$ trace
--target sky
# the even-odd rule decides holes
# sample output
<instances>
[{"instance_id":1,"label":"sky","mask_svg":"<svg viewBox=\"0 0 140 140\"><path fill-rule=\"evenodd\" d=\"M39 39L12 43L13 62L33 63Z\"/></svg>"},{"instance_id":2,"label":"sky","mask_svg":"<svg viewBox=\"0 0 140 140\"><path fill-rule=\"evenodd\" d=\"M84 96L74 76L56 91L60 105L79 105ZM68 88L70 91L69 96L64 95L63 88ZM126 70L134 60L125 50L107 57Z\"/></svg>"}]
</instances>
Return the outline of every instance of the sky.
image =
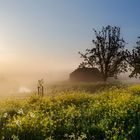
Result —
<instances>
[{"instance_id":1,"label":"sky","mask_svg":"<svg viewBox=\"0 0 140 140\"><path fill-rule=\"evenodd\" d=\"M104 26L110 25L115 26L121 27L121 32L124 39L128 43L127 47L132 48L130 47L134 46L138 36L140 36L140 17L139 19L140 10L139 6L140 4L140 0L0 0L0 63L1 67L0 69L0 73L13 74L15 73L19 75L26 75L40 73L43 75L48 74L55 73L55 76L60 76L57 71L62 72L67 71L68 73L77 68L79 64L82 60L78 53L79 51L84 52L85 49L93 46L92 41L94 34L92 29L94 28L100 30Z\"/></svg>"}]
</instances>

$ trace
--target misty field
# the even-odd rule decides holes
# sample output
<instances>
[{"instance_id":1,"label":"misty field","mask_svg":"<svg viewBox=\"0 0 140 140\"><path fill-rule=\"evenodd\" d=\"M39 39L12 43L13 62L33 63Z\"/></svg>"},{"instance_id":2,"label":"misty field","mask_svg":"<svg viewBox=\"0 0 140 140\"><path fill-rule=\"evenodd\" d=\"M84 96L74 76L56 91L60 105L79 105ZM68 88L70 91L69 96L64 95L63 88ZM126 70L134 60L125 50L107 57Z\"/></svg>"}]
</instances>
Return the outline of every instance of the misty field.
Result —
<instances>
[{"instance_id":1,"label":"misty field","mask_svg":"<svg viewBox=\"0 0 140 140\"><path fill-rule=\"evenodd\" d=\"M28 97L24 99L10 99L0 101L0 139L5 140L50 140L54 139L61 140L95 140L93 139L100 140L104 139L108 140L112 139L113 140L136 140L140 139L140 85L134 85L126 86L117 84L107 84L86 84L66 85L62 88L62 84L58 86L52 86L48 92L57 94L51 94L55 96L46 96L42 98L35 95Z\"/></svg>"}]
</instances>

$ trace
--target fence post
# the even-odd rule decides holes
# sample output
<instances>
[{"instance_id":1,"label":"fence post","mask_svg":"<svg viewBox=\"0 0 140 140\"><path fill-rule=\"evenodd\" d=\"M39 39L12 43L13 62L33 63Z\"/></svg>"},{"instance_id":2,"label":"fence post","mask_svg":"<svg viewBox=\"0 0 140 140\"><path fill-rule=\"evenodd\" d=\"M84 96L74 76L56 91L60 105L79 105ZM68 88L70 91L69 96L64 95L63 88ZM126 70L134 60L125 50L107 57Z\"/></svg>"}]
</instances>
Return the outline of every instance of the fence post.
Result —
<instances>
[{"instance_id":1,"label":"fence post","mask_svg":"<svg viewBox=\"0 0 140 140\"><path fill-rule=\"evenodd\" d=\"M44 87L43 83L44 85L44 80L42 79L40 80L38 80L38 84L37 89L38 87L38 95L43 97L44 95Z\"/></svg>"}]
</instances>

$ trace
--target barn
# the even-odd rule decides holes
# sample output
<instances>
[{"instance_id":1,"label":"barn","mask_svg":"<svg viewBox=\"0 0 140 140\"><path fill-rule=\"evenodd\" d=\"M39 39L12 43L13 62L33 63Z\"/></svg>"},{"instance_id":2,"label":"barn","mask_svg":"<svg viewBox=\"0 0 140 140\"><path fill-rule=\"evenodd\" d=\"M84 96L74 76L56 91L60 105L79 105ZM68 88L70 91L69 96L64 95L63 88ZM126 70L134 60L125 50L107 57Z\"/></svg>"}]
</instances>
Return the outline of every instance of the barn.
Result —
<instances>
[{"instance_id":1,"label":"barn","mask_svg":"<svg viewBox=\"0 0 140 140\"><path fill-rule=\"evenodd\" d=\"M88 68L84 67L82 68L78 68L71 73L69 79L70 77L70 81L77 82L94 82L101 81L101 76L100 71L96 68Z\"/></svg>"}]
</instances>

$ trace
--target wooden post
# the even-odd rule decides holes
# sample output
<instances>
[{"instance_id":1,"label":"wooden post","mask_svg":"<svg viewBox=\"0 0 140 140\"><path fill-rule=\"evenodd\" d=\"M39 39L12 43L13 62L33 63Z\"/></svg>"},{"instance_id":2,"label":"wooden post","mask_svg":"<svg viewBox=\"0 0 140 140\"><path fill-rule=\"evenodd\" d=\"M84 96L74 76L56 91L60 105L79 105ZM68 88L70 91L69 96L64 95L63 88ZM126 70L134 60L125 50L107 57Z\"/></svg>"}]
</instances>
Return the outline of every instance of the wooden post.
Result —
<instances>
[{"instance_id":1,"label":"wooden post","mask_svg":"<svg viewBox=\"0 0 140 140\"><path fill-rule=\"evenodd\" d=\"M38 80L38 95L43 97L44 95L44 85L43 87L44 82L42 78L41 80Z\"/></svg>"}]
</instances>

